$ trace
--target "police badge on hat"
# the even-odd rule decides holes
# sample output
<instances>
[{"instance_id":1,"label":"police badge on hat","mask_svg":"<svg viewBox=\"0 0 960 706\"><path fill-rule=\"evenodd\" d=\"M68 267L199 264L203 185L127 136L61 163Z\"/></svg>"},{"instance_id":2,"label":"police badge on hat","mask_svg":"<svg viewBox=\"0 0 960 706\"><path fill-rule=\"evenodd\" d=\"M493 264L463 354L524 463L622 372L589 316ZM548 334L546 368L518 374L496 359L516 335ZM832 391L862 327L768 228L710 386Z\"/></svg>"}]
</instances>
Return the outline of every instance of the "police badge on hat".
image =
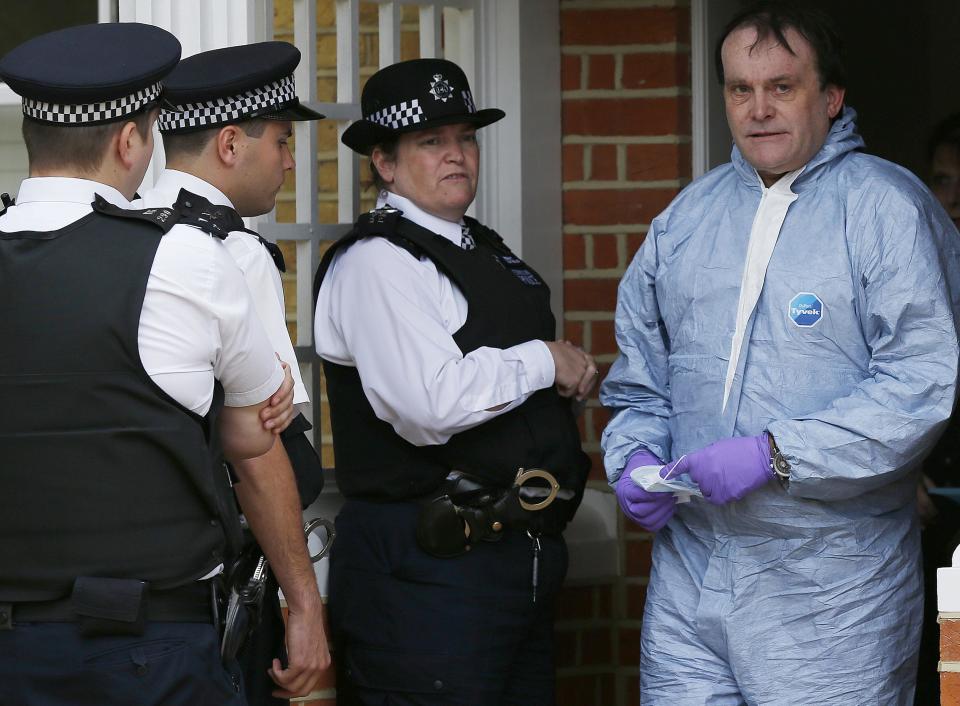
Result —
<instances>
[{"instance_id":1,"label":"police badge on hat","mask_svg":"<svg viewBox=\"0 0 960 706\"><path fill-rule=\"evenodd\" d=\"M452 96L453 90L448 82L443 78L441 74L435 74L431 82L430 92L436 100L439 100L445 102Z\"/></svg>"},{"instance_id":2,"label":"police badge on hat","mask_svg":"<svg viewBox=\"0 0 960 706\"><path fill-rule=\"evenodd\" d=\"M506 114L497 108L477 110L465 73L455 63L442 59L416 59L391 65L375 73L364 86L361 99L362 118L349 126L341 137L343 143L355 151L368 156L375 145L404 133L450 124L467 123L480 128L502 119Z\"/></svg>"}]
</instances>

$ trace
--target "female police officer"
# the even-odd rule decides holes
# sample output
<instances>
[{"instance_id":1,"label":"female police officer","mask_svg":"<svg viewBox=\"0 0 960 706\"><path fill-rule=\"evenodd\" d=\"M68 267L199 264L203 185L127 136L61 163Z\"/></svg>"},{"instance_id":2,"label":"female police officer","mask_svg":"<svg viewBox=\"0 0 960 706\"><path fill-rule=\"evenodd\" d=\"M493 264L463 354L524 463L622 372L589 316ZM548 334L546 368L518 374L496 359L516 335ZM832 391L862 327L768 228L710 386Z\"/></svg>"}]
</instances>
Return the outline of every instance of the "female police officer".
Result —
<instances>
[{"instance_id":1,"label":"female police officer","mask_svg":"<svg viewBox=\"0 0 960 706\"><path fill-rule=\"evenodd\" d=\"M331 569L330 609L339 668L338 697L345 703L380 703L385 693L404 694L406 704L553 704L552 606L567 566L561 532L581 498L589 462L581 450L570 398L582 399L595 383L596 367L591 357L567 342L556 341L548 288L536 273L512 253L496 233L464 215L475 196L479 167L477 129L505 117L499 109L476 110L463 70L446 60L420 59L388 66L369 79L362 94L363 117L344 132L342 142L369 158L379 194L377 206L325 255L317 277L316 341L328 380L338 484L348 500L337 519L338 543ZM533 468L551 484L544 489L517 471Z\"/></svg>"}]
</instances>

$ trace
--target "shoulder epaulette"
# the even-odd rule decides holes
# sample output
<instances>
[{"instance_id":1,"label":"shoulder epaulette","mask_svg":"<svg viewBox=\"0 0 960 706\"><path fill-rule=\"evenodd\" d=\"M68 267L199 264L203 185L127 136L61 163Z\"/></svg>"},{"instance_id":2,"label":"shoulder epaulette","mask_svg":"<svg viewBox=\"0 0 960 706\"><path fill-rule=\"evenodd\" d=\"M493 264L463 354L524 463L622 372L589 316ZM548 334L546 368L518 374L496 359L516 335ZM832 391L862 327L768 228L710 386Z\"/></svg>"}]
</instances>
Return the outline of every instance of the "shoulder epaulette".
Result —
<instances>
[{"instance_id":1,"label":"shoulder epaulette","mask_svg":"<svg viewBox=\"0 0 960 706\"><path fill-rule=\"evenodd\" d=\"M282 251L278 245L249 230L247 232L253 233L259 240L263 247L267 250L277 269L282 273L286 272L286 266Z\"/></svg>"},{"instance_id":2,"label":"shoulder epaulette","mask_svg":"<svg viewBox=\"0 0 960 706\"><path fill-rule=\"evenodd\" d=\"M111 203L97 193L91 205L94 211L108 216L138 220L157 226L166 234L179 220L178 215L174 209L160 207L136 210L122 208Z\"/></svg>"},{"instance_id":3,"label":"shoulder epaulette","mask_svg":"<svg viewBox=\"0 0 960 706\"><path fill-rule=\"evenodd\" d=\"M231 228L224 214L220 208L215 206L205 198L181 189L172 209L178 214L179 223L193 226L216 238L223 240L229 235Z\"/></svg>"},{"instance_id":4,"label":"shoulder epaulette","mask_svg":"<svg viewBox=\"0 0 960 706\"><path fill-rule=\"evenodd\" d=\"M468 216L464 216L464 223L467 225L475 239L482 239L490 246L499 251L512 254L512 252L502 237L494 230L482 224L474 218Z\"/></svg>"},{"instance_id":5,"label":"shoulder epaulette","mask_svg":"<svg viewBox=\"0 0 960 706\"><path fill-rule=\"evenodd\" d=\"M373 235L380 235L389 236L395 233L400 218L403 212L389 206L385 206L370 211L361 215L356 222L354 230L361 237Z\"/></svg>"},{"instance_id":6,"label":"shoulder epaulette","mask_svg":"<svg viewBox=\"0 0 960 706\"><path fill-rule=\"evenodd\" d=\"M9 194L4 192L5 193L0 194L0 216L4 215L9 207L15 204L15 200L10 197Z\"/></svg>"}]
</instances>

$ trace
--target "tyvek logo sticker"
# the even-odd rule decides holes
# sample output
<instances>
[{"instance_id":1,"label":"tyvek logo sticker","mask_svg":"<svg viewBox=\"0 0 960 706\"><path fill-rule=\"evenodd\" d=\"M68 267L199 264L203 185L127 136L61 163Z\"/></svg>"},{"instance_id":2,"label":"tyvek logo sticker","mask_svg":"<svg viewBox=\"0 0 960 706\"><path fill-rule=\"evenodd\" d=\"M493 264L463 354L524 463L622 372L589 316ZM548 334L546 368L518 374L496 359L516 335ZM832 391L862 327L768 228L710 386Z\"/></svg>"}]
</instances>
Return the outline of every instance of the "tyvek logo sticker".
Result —
<instances>
[{"instance_id":1,"label":"tyvek logo sticker","mask_svg":"<svg viewBox=\"0 0 960 706\"><path fill-rule=\"evenodd\" d=\"M793 297L788 306L788 314L791 320L799 327L811 327L817 324L821 319L823 315L824 309L823 303L816 294L804 292L800 292Z\"/></svg>"}]
</instances>

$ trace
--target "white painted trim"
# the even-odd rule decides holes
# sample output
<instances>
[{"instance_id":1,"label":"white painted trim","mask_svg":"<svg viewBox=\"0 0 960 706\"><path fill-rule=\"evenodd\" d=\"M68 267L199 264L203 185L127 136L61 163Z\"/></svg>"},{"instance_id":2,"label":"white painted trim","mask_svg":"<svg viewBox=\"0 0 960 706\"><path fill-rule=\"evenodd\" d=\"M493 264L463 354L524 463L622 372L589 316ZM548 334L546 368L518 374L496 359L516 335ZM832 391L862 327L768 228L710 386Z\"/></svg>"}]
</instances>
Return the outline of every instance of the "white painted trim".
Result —
<instances>
[{"instance_id":1,"label":"white painted trim","mask_svg":"<svg viewBox=\"0 0 960 706\"><path fill-rule=\"evenodd\" d=\"M294 121L296 173L295 217L298 224L315 224L318 220L318 207L317 192L319 183L317 157L318 148L317 127L314 121ZM296 346L313 346L313 310L312 277L318 258L317 241L311 239L296 242L296 312L297 334ZM294 0L294 43L298 46L314 47L316 42L316 0ZM316 76L317 68L316 49L301 52L301 60L295 72L298 97L305 103L315 102L316 96ZM311 381L314 373L312 360L308 365ZM314 385L311 394L316 395L316 390ZM310 272L310 277L301 275Z\"/></svg>"},{"instance_id":2,"label":"white painted trim","mask_svg":"<svg viewBox=\"0 0 960 706\"><path fill-rule=\"evenodd\" d=\"M507 113L505 119L481 131L483 158L477 208L478 218L498 231L512 248L540 272L551 288L553 309L559 320L562 309L562 288L561 113L559 0L481 0L475 20L478 46L477 76L474 84L478 107L499 107Z\"/></svg>"},{"instance_id":3,"label":"white painted trim","mask_svg":"<svg viewBox=\"0 0 960 706\"><path fill-rule=\"evenodd\" d=\"M378 13L379 17L379 68L384 68L400 60L401 39L401 6L396 2L387 2L380 5Z\"/></svg>"},{"instance_id":4,"label":"white painted trim","mask_svg":"<svg viewBox=\"0 0 960 706\"><path fill-rule=\"evenodd\" d=\"M360 104L359 75L359 2L355 0L336 0L337 82L337 103ZM359 162L356 154L339 140L348 125L345 121L338 124L338 221L342 223L353 223L359 211Z\"/></svg>"},{"instance_id":5,"label":"white painted trim","mask_svg":"<svg viewBox=\"0 0 960 706\"><path fill-rule=\"evenodd\" d=\"M6 83L0 83L0 106L13 105L21 105L21 99Z\"/></svg>"},{"instance_id":6,"label":"white painted trim","mask_svg":"<svg viewBox=\"0 0 960 706\"><path fill-rule=\"evenodd\" d=\"M98 23L107 23L116 22L118 19L118 5L117 0L97 0L98 14Z\"/></svg>"},{"instance_id":7,"label":"white painted trim","mask_svg":"<svg viewBox=\"0 0 960 706\"><path fill-rule=\"evenodd\" d=\"M939 613L960 613L960 545L953 551L951 567L937 569L937 604Z\"/></svg>"},{"instance_id":8,"label":"white painted trim","mask_svg":"<svg viewBox=\"0 0 960 706\"><path fill-rule=\"evenodd\" d=\"M692 123L692 173L694 178L701 176L708 170L709 140L709 127L707 109L710 53L707 26L708 21L707 10L707 0L692 0L691 7L691 65Z\"/></svg>"},{"instance_id":9,"label":"white painted trim","mask_svg":"<svg viewBox=\"0 0 960 706\"><path fill-rule=\"evenodd\" d=\"M432 5L420 6L419 15L419 41L421 58L435 58L440 55L441 39L442 9Z\"/></svg>"}]
</instances>

